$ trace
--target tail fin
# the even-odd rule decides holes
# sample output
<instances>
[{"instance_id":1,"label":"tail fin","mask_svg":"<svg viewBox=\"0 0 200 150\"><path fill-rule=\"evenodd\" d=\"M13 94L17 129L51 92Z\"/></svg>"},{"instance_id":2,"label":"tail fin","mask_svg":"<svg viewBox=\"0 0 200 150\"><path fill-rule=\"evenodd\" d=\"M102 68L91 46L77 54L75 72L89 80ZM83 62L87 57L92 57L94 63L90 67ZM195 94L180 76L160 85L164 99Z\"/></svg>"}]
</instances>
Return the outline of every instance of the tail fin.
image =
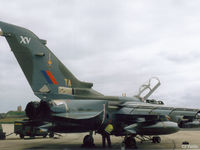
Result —
<instances>
[{"instance_id":1,"label":"tail fin","mask_svg":"<svg viewBox=\"0 0 200 150\"><path fill-rule=\"evenodd\" d=\"M24 73L31 87L35 94L41 98L41 95L47 95L52 95L59 94L59 87L62 92L62 87L67 87L71 89L76 88L90 88L94 85L92 83L82 82L77 79L56 57L46 46L46 41L40 39L33 33L31 31L24 28L9 24L0 21L0 35L4 36L8 42L10 47L14 54Z\"/></svg>"}]
</instances>

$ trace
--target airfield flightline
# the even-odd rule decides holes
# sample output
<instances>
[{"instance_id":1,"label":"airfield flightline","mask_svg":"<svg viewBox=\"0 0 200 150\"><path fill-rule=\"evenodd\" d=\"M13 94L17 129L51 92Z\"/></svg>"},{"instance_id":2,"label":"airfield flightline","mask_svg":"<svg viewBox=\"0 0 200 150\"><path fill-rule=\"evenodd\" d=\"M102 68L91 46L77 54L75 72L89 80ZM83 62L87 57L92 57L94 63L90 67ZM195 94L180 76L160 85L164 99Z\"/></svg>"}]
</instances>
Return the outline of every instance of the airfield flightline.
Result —
<instances>
[{"instance_id":1,"label":"airfield flightline","mask_svg":"<svg viewBox=\"0 0 200 150\"><path fill-rule=\"evenodd\" d=\"M37 137L34 139L30 139L29 137L25 137L25 139L21 139L17 135L13 134L7 137L6 140L0 140L0 150L9 150L13 149L18 150L30 150L28 149L35 150L43 150L45 149L58 150L56 149L63 150L81 149L84 150L84 148L81 148L83 138L87 133L80 133L78 134L61 134L61 136L57 136L54 138L47 138ZM179 149L186 150L191 149L195 150L200 149L200 141L199 139L200 135L200 131L181 131L179 132L174 134L161 136L162 142L157 144L152 143L148 141L141 143L137 139L137 143L138 149L149 149L147 150L154 149L171 149L169 150L175 149ZM121 149L121 143L123 139L124 138L118 137L111 136L112 144L112 150L115 149ZM89 149L96 149L94 150L102 149L101 136L97 134L97 135L94 136L94 139L96 147ZM13 132L14 130L14 125L12 124L3 124L3 131L7 133L8 134ZM181 144L185 141L189 141L189 145L183 145Z\"/></svg>"}]
</instances>

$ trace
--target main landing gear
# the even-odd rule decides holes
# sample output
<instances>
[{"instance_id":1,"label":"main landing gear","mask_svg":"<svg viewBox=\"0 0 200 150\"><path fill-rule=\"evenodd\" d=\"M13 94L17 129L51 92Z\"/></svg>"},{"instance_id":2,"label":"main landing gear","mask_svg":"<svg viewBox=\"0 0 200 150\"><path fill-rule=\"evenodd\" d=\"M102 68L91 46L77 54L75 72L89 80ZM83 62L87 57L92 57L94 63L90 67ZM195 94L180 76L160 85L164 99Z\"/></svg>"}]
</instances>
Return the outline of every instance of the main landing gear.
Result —
<instances>
[{"instance_id":1,"label":"main landing gear","mask_svg":"<svg viewBox=\"0 0 200 150\"><path fill-rule=\"evenodd\" d=\"M94 132L90 132L90 134L85 136L83 140L83 144L82 147L88 147L86 148L93 147L95 146L93 136L92 137L93 133Z\"/></svg>"},{"instance_id":2,"label":"main landing gear","mask_svg":"<svg viewBox=\"0 0 200 150\"><path fill-rule=\"evenodd\" d=\"M132 148L137 149L136 143L135 136L131 135L132 136L125 136L123 143L125 146L125 148Z\"/></svg>"}]
</instances>

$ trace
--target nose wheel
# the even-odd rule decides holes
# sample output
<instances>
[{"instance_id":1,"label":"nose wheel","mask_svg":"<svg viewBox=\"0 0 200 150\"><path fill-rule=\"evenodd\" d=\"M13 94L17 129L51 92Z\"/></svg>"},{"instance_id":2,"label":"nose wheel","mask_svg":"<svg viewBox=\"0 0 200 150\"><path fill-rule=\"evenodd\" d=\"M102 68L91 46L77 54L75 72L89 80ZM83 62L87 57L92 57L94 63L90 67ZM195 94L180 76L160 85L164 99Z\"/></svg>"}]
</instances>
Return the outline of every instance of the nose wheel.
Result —
<instances>
[{"instance_id":1,"label":"nose wheel","mask_svg":"<svg viewBox=\"0 0 200 150\"><path fill-rule=\"evenodd\" d=\"M86 135L83 140L83 144L82 147L94 147L95 145L94 146L94 141L93 136L89 135Z\"/></svg>"}]
</instances>

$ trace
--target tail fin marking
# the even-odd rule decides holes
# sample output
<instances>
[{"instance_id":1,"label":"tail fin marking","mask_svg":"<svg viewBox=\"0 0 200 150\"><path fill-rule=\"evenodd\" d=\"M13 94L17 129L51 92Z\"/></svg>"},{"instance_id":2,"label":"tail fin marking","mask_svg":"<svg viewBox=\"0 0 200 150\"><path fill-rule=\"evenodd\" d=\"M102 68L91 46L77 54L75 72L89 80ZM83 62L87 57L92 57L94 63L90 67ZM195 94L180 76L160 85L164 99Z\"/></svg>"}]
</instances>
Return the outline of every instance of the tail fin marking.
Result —
<instances>
[{"instance_id":1,"label":"tail fin marking","mask_svg":"<svg viewBox=\"0 0 200 150\"><path fill-rule=\"evenodd\" d=\"M57 85L58 83L51 72L48 70L44 71L44 69L42 72L49 84L52 84Z\"/></svg>"}]
</instances>

